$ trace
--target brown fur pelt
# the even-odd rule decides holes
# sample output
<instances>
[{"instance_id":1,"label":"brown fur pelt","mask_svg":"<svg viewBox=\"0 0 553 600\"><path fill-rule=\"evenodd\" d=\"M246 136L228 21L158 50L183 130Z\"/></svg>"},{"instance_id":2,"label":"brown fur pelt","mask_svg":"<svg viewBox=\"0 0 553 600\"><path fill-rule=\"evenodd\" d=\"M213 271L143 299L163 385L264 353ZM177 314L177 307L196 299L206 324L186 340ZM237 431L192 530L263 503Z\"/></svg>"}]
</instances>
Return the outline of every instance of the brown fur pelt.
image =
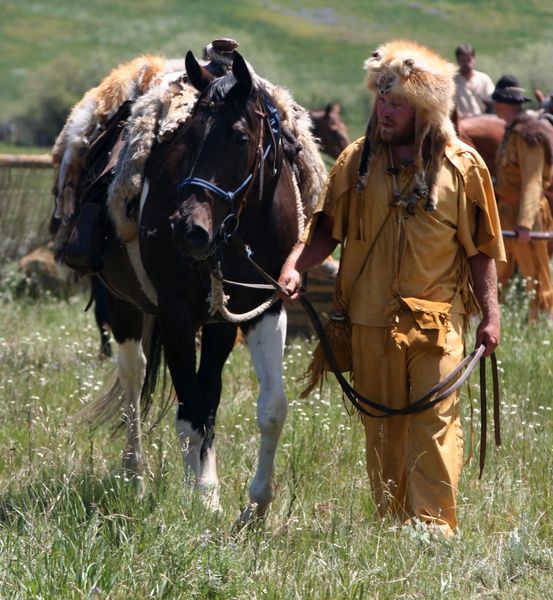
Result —
<instances>
[{"instance_id":1,"label":"brown fur pelt","mask_svg":"<svg viewBox=\"0 0 553 600\"><path fill-rule=\"evenodd\" d=\"M282 124L290 130L299 145L300 149L295 165L297 169L297 177L305 218L309 219L313 213L326 179L327 173L316 139L312 132L312 124L308 111L294 100L289 91L281 87L276 86L265 80L260 79L261 83L271 94L282 117Z\"/></svg>"},{"instance_id":2,"label":"brown fur pelt","mask_svg":"<svg viewBox=\"0 0 553 600\"><path fill-rule=\"evenodd\" d=\"M101 132L110 118L115 115L125 101L135 99L160 83L165 73L183 67L183 61L168 60L163 56L143 55L116 67L101 82L98 86L89 90L71 111L62 130L58 136L53 148L53 162L56 169L54 191L56 198L56 217L67 220L74 212L76 203L75 192L81 172L84 156L89 145Z\"/></svg>"},{"instance_id":3,"label":"brown fur pelt","mask_svg":"<svg viewBox=\"0 0 553 600\"><path fill-rule=\"evenodd\" d=\"M517 118L506 129L505 133L506 137L513 131L521 135L528 145L534 147L540 145L544 146L546 164L553 165L553 126L546 120L537 118L533 116L525 114Z\"/></svg>"},{"instance_id":4,"label":"brown fur pelt","mask_svg":"<svg viewBox=\"0 0 553 600\"><path fill-rule=\"evenodd\" d=\"M396 40L380 46L365 63L367 74L367 82L369 89L377 95L389 92L404 100L415 108L414 154L415 180L412 197L407 200L408 208L421 197L426 198L425 209L430 211L436 209L437 199L436 181L446 144L456 136L450 117L453 106L454 83L453 79L454 67L428 48L413 42L402 40ZM381 143L379 135L375 106L367 128L364 150L359 171L358 189L363 189L366 184L366 176L369 164ZM425 170L423 152L424 147L429 148L430 156L429 168Z\"/></svg>"}]
</instances>

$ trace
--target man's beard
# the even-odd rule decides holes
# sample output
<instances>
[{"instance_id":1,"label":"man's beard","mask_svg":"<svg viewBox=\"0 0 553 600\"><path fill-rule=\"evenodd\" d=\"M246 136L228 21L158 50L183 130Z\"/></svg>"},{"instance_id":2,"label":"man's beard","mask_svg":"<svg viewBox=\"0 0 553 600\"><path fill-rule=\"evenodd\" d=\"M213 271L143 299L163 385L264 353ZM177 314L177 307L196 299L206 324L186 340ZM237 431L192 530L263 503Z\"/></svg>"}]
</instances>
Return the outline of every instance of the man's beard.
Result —
<instances>
[{"instance_id":1,"label":"man's beard","mask_svg":"<svg viewBox=\"0 0 553 600\"><path fill-rule=\"evenodd\" d=\"M403 129L393 128L388 128L378 127L378 135L382 142L394 145L411 145L414 141L414 134L413 127L412 126Z\"/></svg>"}]
</instances>

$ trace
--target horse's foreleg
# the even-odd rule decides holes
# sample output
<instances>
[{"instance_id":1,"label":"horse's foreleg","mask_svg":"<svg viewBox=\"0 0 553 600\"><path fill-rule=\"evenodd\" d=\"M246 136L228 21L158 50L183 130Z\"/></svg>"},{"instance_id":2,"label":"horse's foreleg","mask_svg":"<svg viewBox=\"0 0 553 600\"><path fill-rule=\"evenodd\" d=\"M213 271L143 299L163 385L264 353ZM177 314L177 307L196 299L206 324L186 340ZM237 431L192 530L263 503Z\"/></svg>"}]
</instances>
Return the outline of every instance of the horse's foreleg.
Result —
<instances>
[{"instance_id":1,"label":"horse's foreleg","mask_svg":"<svg viewBox=\"0 0 553 600\"><path fill-rule=\"evenodd\" d=\"M202 347L200 363L197 375L203 405L207 411L203 438L200 450L197 477L197 484L206 504L211 508L217 509L219 505L219 482L217 473L215 441L215 427L216 415L222 391L222 373L225 362L233 348L236 337L236 325L229 323L204 325L202 332Z\"/></svg>"},{"instance_id":2,"label":"horse's foreleg","mask_svg":"<svg viewBox=\"0 0 553 600\"><path fill-rule=\"evenodd\" d=\"M284 392L283 379L283 358L287 319L286 311L282 308L280 313L266 315L247 334L247 342L260 386L259 396L257 402L257 419L261 437L258 463L255 475L250 488L250 503L243 512L241 520L244 524L256 516L263 516L273 498L273 475L276 450L287 412L287 400Z\"/></svg>"}]
</instances>

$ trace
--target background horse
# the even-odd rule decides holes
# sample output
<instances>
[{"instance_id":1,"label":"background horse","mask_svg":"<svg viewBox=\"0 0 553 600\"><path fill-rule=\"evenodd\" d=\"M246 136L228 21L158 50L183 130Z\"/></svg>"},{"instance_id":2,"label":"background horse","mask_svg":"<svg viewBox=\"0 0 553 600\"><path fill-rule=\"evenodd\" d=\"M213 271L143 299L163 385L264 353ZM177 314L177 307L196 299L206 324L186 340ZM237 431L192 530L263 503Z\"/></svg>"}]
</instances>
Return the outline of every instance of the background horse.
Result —
<instances>
[{"instance_id":1,"label":"background horse","mask_svg":"<svg viewBox=\"0 0 553 600\"><path fill-rule=\"evenodd\" d=\"M276 449L287 411L287 401L284 393L282 364L287 315L276 297L268 301L273 292L253 287L242 287L232 282L265 283L246 257L252 252L256 262L272 277L278 277L282 263L297 240L302 219L301 208L288 155L294 152L280 134L279 115L269 93L253 78L243 58L236 52L232 72L216 80L188 53L186 63L189 80L201 93L189 119L179 128L171 141L154 147L146 169L143 191L137 211L138 237L122 245L111 225L100 277L108 288L112 331L119 348L119 379L125 392L124 416L128 430L124 461L142 488L143 462L141 435L141 392L146 374L147 358L152 374L157 369L158 346L152 322L158 322L160 338L178 400L176 427L187 472L192 473L207 505L218 508L218 484L214 439L215 421L222 388L221 372L235 341L237 324L221 318L221 312L234 321L234 313L247 313L242 325L260 386L256 412L261 435L259 459L250 490L250 502L241 515L244 522L265 512L273 496L272 479ZM107 393L86 410L89 418L120 414L113 393ZM196 332L202 327L200 361L196 370ZM223 284L231 291L228 306L224 306ZM154 320L146 318L147 330L143 330L142 313L154 315ZM143 349L142 336L154 340Z\"/></svg>"},{"instance_id":2,"label":"background horse","mask_svg":"<svg viewBox=\"0 0 553 600\"><path fill-rule=\"evenodd\" d=\"M492 114L486 114L460 120L457 123L458 138L475 148L484 160L491 174L495 177L496 173L496 154L505 132L505 121Z\"/></svg>"},{"instance_id":3,"label":"background horse","mask_svg":"<svg viewBox=\"0 0 553 600\"><path fill-rule=\"evenodd\" d=\"M313 133L320 140L321 150L336 159L347 146L350 142L347 126L343 121L341 117L341 106L339 102L332 104L328 104L324 110L314 110L308 111L313 124Z\"/></svg>"}]
</instances>

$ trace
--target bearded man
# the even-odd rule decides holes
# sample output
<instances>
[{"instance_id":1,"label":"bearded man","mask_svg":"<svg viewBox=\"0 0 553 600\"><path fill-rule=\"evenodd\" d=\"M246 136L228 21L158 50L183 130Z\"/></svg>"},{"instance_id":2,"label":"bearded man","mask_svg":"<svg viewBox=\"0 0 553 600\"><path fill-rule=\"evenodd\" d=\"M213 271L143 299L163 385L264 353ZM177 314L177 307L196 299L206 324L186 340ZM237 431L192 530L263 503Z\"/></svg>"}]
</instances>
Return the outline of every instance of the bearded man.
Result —
<instances>
[{"instance_id":1,"label":"bearded man","mask_svg":"<svg viewBox=\"0 0 553 600\"><path fill-rule=\"evenodd\" d=\"M365 136L347 147L331 170L316 211L300 243L291 252L278 279L289 294L288 302L299 298L303 273L317 264L341 243L342 251L335 298L351 323L352 375L355 390L370 400L401 409L416 400L458 365L464 353L463 333L476 300L483 314L476 333L476 345L485 344L485 355L491 354L499 342L500 331L495 260L504 260L504 250L490 175L478 153L455 138L449 118L454 93L453 66L429 50L415 43L395 40L378 48L366 62L369 89L375 94L375 105ZM366 440L366 461L377 515L390 513L402 522L423 522L450 536L457 526L456 495L463 458L458 392L420 414L377 419L362 415Z\"/></svg>"}]
</instances>

